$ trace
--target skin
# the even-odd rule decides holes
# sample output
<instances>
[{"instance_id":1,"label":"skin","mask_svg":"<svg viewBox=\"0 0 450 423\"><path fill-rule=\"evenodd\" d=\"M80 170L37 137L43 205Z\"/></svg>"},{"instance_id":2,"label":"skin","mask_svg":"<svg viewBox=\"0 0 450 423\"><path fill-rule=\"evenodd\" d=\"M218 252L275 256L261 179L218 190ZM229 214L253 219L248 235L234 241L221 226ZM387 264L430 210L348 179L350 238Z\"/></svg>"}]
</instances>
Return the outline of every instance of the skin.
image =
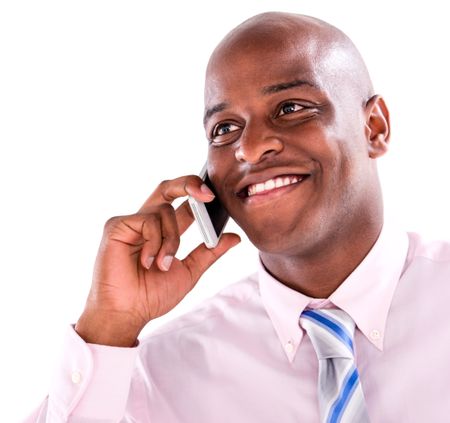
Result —
<instances>
[{"instance_id":1,"label":"skin","mask_svg":"<svg viewBox=\"0 0 450 423\"><path fill-rule=\"evenodd\" d=\"M106 224L96 260L92 284L84 310L75 327L76 331L86 342L121 347L130 347L135 345L138 335L147 323L156 318L165 314L177 305L195 285L203 273L223 254L241 240L234 234L224 234L216 248L210 250L202 243L181 260L174 257L179 245L180 237L194 220L187 200L176 210L170 205L176 198L191 195L200 201L209 202L215 197L198 176L190 175L161 183L151 195L135 215L112 217Z\"/></svg>"},{"instance_id":2,"label":"skin","mask_svg":"<svg viewBox=\"0 0 450 423\"><path fill-rule=\"evenodd\" d=\"M230 32L212 54L206 75L205 94L205 130L209 140L208 173L223 204L260 252L261 260L268 271L284 284L309 296L327 298L359 264L376 241L383 223L383 204L375 160L386 152L389 138L389 114L382 98L374 94L366 68L356 48L343 33L326 23L309 17L279 13L268 13L251 18ZM215 249L208 250L202 243L182 260L175 258L181 236L194 220L186 201L176 211L171 204L175 199L189 194L201 201L212 201L213 195L194 174L161 183L135 214L111 218L106 224L95 267L92 285L84 311L74 328L86 342L126 347L134 345L140 332L147 323L173 309L194 286L208 267L240 241L236 234L225 234ZM301 182L252 197L242 196L249 184L264 181L279 175L307 175Z\"/></svg>"},{"instance_id":3,"label":"skin","mask_svg":"<svg viewBox=\"0 0 450 423\"><path fill-rule=\"evenodd\" d=\"M382 197L375 159L386 152L389 135L389 115L382 98L374 95L366 68L355 47L343 33L328 24L308 17L270 12L253 18L237 28L225 38L212 55L207 71L205 93L205 128L209 141L208 172L225 207L259 250L261 259L267 270L284 284L311 297L326 298L338 287L363 259L376 241L383 223ZM236 193L245 185L287 174L310 174L306 180L268 195L240 198ZM306 82L294 87L295 80Z\"/></svg>"}]
</instances>

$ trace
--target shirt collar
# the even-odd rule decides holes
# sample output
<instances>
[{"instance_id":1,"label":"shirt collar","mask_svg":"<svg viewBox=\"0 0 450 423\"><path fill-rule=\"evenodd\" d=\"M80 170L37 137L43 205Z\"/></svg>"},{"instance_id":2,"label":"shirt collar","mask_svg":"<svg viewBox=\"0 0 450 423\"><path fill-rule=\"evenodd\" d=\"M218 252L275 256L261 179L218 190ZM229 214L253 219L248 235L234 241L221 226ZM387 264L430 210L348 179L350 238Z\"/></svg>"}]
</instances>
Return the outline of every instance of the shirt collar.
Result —
<instances>
[{"instance_id":1,"label":"shirt collar","mask_svg":"<svg viewBox=\"0 0 450 423\"><path fill-rule=\"evenodd\" d=\"M298 320L300 315L306 307L313 308L339 307L351 316L359 329L374 346L382 351L387 317L395 289L404 267L408 249L408 238L407 233L399 229L393 221L385 221L381 232L375 244L364 259L328 299L313 299L284 285L269 274L259 260L258 272L259 286L263 304L269 316L288 359L292 362L303 336L303 331L299 329Z\"/></svg>"}]
</instances>

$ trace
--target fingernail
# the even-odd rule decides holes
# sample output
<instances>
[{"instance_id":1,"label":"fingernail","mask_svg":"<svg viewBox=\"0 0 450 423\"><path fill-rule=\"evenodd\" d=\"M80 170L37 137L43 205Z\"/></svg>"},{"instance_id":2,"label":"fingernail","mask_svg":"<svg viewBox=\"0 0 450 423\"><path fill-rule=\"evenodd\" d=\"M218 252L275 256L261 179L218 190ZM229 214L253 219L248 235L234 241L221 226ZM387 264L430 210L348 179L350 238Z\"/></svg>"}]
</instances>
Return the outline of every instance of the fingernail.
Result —
<instances>
[{"instance_id":1,"label":"fingernail","mask_svg":"<svg viewBox=\"0 0 450 423\"><path fill-rule=\"evenodd\" d=\"M211 196L214 196L214 194L207 185L203 183L200 188L202 192Z\"/></svg>"},{"instance_id":2,"label":"fingernail","mask_svg":"<svg viewBox=\"0 0 450 423\"><path fill-rule=\"evenodd\" d=\"M162 270L167 271L168 271L172 262L174 257L170 255L168 255L164 257L161 263L161 266Z\"/></svg>"},{"instance_id":3,"label":"fingernail","mask_svg":"<svg viewBox=\"0 0 450 423\"><path fill-rule=\"evenodd\" d=\"M154 258L155 257L151 256L147 258L146 262L146 266L145 266L147 270L150 269L151 266L154 260Z\"/></svg>"}]
</instances>

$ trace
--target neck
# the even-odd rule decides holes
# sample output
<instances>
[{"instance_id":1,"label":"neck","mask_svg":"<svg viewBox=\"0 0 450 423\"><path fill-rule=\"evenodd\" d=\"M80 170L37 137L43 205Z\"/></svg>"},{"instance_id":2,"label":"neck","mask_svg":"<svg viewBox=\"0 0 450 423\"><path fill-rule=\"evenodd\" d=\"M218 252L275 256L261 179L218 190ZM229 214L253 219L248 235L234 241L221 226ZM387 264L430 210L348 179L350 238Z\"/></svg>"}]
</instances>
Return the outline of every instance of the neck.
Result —
<instances>
[{"instance_id":1,"label":"neck","mask_svg":"<svg viewBox=\"0 0 450 423\"><path fill-rule=\"evenodd\" d=\"M383 223L382 216L369 222L365 222L357 227L353 226L350 231L342 231L337 235L315 246L315 253L283 254L278 254L259 252L262 262L269 273L283 284L305 295L315 298L327 298L332 294L363 260L375 243L381 231Z\"/></svg>"}]
</instances>

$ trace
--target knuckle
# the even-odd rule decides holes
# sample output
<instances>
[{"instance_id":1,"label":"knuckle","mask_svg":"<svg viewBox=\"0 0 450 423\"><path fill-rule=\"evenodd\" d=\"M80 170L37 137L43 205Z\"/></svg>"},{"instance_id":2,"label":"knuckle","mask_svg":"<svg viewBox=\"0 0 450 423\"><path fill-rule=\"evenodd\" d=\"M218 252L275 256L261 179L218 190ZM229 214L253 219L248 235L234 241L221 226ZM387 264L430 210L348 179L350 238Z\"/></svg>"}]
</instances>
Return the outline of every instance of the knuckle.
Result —
<instances>
[{"instance_id":1,"label":"knuckle","mask_svg":"<svg viewBox=\"0 0 450 423\"><path fill-rule=\"evenodd\" d=\"M186 190L190 187L199 187L203 182L201 178L199 176L195 175L190 175L186 177L184 181L184 189Z\"/></svg>"},{"instance_id":2,"label":"knuckle","mask_svg":"<svg viewBox=\"0 0 450 423\"><path fill-rule=\"evenodd\" d=\"M159 184L159 189L163 190L167 189L167 187L170 183L172 181L168 180L162 180Z\"/></svg>"},{"instance_id":3,"label":"knuckle","mask_svg":"<svg viewBox=\"0 0 450 423\"><path fill-rule=\"evenodd\" d=\"M122 218L121 216L115 216L110 218L105 222L104 229L107 232L111 230L113 228L117 227L117 226L120 222Z\"/></svg>"},{"instance_id":4,"label":"knuckle","mask_svg":"<svg viewBox=\"0 0 450 423\"><path fill-rule=\"evenodd\" d=\"M164 180L160 182L158 189L160 192L162 197L165 201L170 202L174 200L170 194L170 190L172 183L173 185L173 180Z\"/></svg>"}]
</instances>

